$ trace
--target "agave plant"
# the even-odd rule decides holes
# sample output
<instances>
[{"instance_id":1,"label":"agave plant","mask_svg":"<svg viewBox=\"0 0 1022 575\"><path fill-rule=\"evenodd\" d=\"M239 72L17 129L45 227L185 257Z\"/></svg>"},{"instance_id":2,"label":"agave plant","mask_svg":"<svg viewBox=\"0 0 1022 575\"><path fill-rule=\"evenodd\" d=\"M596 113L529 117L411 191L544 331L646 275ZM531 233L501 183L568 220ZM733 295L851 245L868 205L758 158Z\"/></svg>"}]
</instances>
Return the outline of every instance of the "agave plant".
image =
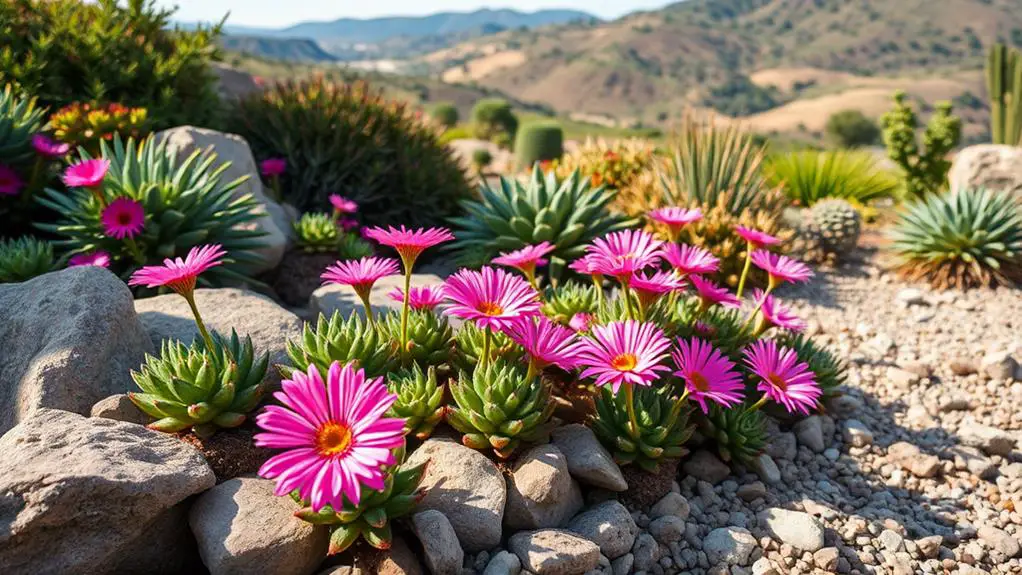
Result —
<instances>
[{"instance_id":1,"label":"agave plant","mask_svg":"<svg viewBox=\"0 0 1022 575\"><path fill-rule=\"evenodd\" d=\"M408 317L407 331L408 341L407 348L402 356L421 366L440 366L448 363L455 348L455 335L446 317L440 316L429 310L411 310ZM401 317L399 313L389 313L383 321L391 341L397 342L401 341Z\"/></svg>"},{"instance_id":2,"label":"agave plant","mask_svg":"<svg viewBox=\"0 0 1022 575\"><path fill-rule=\"evenodd\" d=\"M189 346L179 342L164 340L159 357L148 356L140 371L132 371L131 376L143 393L128 393L129 399L142 411L156 419L149 427L163 432L178 432L190 429L199 437L209 437L219 428L237 427L245 421L246 415L257 406L267 389L263 381L268 365L268 354L264 353L256 358L250 337L242 339L233 331L229 339L212 333L213 350L208 349L200 337Z\"/></svg>"},{"instance_id":3,"label":"agave plant","mask_svg":"<svg viewBox=\"0 0 1022 575\"><path fill-rule=\"evenodd\" d=\"M895 223L890 233L892 249L899 261L901 274L912 280L926 280L938 288L964 288L995 285L1016 285L1022 278L1022 217L1018 206L1010 195L982 189L965 189L931 196L910 205Z\"/></svg>"},{"instance_id":4,"label":"agave plant","mask_svg":"<svg viewBox=\"0 0 1022 575\"><path fill-rule=\"evenodd\" d=\"M291 366L279 366L285 376L289 376L295 369L306 371L310 364L315 364L322 374L326 374L331 364L336 360L344 364L355 361L359 367L364 370L367 377L376 377L384 375L393 367L394 349L386 333L363 319L357 314L351 314L346 321L337 310L328 321L324 315L320 315L314 328L306 322L300 342L289 341L285 344Z\"/></svg>"},{"instance_id":5,"label":"agave plant","mask_svg":"<svg viewBox=\"0 0 1022 575\"><path fill-rule=\"evenodd\" d=\"M661 461L683 457L688 452L684 446L694 430L694 426L689 425L689 409L673 395L669 386L657 388L651 387L637 387L634 391L634 409L639 428L638 438L631 433L626 393L613 394L605 385L595 399L596 413L591 423L591 427L601 442L612 454L619 464L633 464L651 472L656 472Z\"/></svg>"},{"instance_id":6,"label":"agave plant","mask_svg":"<svg viewBox=\"0 0 1022 575\"><path fill-rule=\"evenodd\" d=\"M781 187L788 198L802 206L809 207L824 199L839 198L860 206L864 206L875 200L895 197L901 185L897 176L880 168L873 153L852 151L817 151L807 150L776 156L770 159L764 170L771 185Z\"/></svg>"},{"instance_id":7,"label":"agave plant","mask_svg":"<svg viewBox=\"0 0 1022 575\"><path fill-rule=\"evenodd\" d=\"M26 281L35 277L52 271L56 266L53 248L49 242L29 236L23 236L18 238L0 240L0 283L13 283Z\"/></svg>"},{"instance_id":8,"label":"agave plant","mask_svg":"<svg viewBox=\"0 0 1022 575\"><path fill-rule=\"evenodd\" d=\"M462 206L468 215L451 219L456 239L448 248L457 252L462 264L473 266L483 265L499 253L546 241L556 247L549 255L548 278L556 282L569 262L583 255L585 245L609 232L633 226L636 222L608 212L607 207L615 192L602 187L591 188L589 180L581 177L577 171L561 181L552 171L545 174L539 167L534 167L527 182L501 177L499 187L495 189L484 183L480 189L480 201L463 201Z\"/></svg>"},{"instance_id":9,"label":"agave plant","mask_svg":"<svg viewBox=\"0 0 1022 575\"><path fill-rule=\"evenodd\" d=\"M390 417L405 419L405 432L423 440L429 437L438 423L442 420L445 413L444 398L444 386L438 383L435 367L431 366L425 371L417 364L410 369L392 373L387 376L387 386L390 391L398 396L388 413Z\"/></svg>"},{"instance_id":10,"label":"agave plant","mask_svg":"<svg viewBox=\"0 0 1022 575\"><path fill-rule=\"evenodd\" d=\"M111 162L100 192L108 205L116 198L126 198L141 203L145 216L144 227L131 243L106 235L101 218L104 207L90 191L78 187L70 192L47 188L37 201L59 213L63 220L53 224L39 224L40 228L63 238L54 244L73 254L102 251L111 255L110 269L125 279L141 266L158 264L166 258L183 257L191 247L201 244L220 244L229 254L229 259L200 278L202 284L217 286L227 282L252 281L248 273L262 259L253 250L263 246L263 232L250 226L261 216L257 211L259 203L250 195L235 196L234 192L244 179L224 183L220 178L230 165L226 163L215 169L216 156L197 151L178 163L175 151L151 137L139 142L129 138L126 143L115 137L112 142L104 141L100 144L102 157ZM83 160L91 158L86 151L79 151Z\"/></svg>"},{"instance_id":11,"label":"agave plant","mask_svg":"<svg viewBox=\"0 0 1022 575\"><path fill-rule=\"evenodd\" d=\"M766 437L764 425L764 417L760 411L750 409L746 406L736 406L725 410L714 404L708 413L697 418L699 430L704 436L712 440L723 461L728 462L734 461L747 465L761 454L766 445Z\"/></svg>"}]
</instances>

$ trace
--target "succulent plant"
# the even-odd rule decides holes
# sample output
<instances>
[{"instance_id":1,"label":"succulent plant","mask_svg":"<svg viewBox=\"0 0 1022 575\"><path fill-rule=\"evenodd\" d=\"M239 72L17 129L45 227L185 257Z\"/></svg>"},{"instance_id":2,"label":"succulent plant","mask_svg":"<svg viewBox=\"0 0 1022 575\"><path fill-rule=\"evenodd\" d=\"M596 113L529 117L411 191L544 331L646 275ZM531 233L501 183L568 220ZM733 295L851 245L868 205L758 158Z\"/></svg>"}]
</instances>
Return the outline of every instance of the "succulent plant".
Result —
<instances>
[{"instance_id":1,"label":"succulent plant","mask_svg":"<svg viewBox=\"0 0 1022 575\"><path fill-rule=\"evenodd\" d=\"M889 158L900 167L904 174L906 191L913 197L923 197L930 192L937 192L945 188L951 164L948 155L959 143L962 130L961 119L952 114L952 102L937 102L934 112L930 117L923 134L923 150L917 141L918 118L912 106L906 102L906 92L899 91L894 94L894 108L882 116L883 139Z\"/></svg>"},{"instance_id":2,"label":"succulent plant","mask_svg":"<svg viewBox=\"0 0 1022 575\"><path fill-rule=\"evenodd\" d=\"M751 410L746 406L737 406L725 409L713 404L708 414L701 414L697 417L698 427L701 433L713 442L722 460L726 462L734 461L747 465L762 453L766 445L766 437L764 425L764 417L759 410Z\"/></svg>"},{"instance_id":3,"label":"succulent plant","mask_svg":"<svg viewBox=\"0 0 1022 575\"><path fill-rule=\"evenodd\" d=\"M44 122L43 111L37 107L35 98L21 97L8 84L0 93L0 163L25 174L36 160L31 138L42 129Z\"/></svg>"},{"instance_id":4,"label":"succulent plant","mask_svg":"<svg viewBox=\"0 0 1022 575\"><path fill-rule=\"evenodd\" d=\"M827 348L817 343L810 337L802 333L784 331L779 334L777 338L779 344L794 350L800 361L806 363L815 376L815 379L823 393L821 400L840 395L839 388L847 382L847 365Z\"/></svg>"},{"instance_id":5,"label":"succulent plant","mask_svg":"<svg viewBox=\"0 0 1022 575\"><path fill-rule=\"evenodd\" d=\"M429 461L410 467L404 464L404 447L396 453L397 460L402 463L387 470L384 489L380 492L362 486L359 505L355 506L346 500L343 509L335 510L328 505L316 512L312 510L307 501L303 501L297 491L291 493L291 497L303 508L294 514L299 518L315 525L328 526L331 530L328 554L333 555L345 551L361 537L370 545L378 549L389 549L392 539L391 521L409 514L422 498L423 494L418 488Z\"/></svg>"},{"instance_id":6,"label":"succulent plant","mask_svg":"<svg viewBox=\"0 0 1022 575\"><path fill-rule=\"evenodd\" d=\"M476 365L471 374L461 371L458 380L450 385L455 404L448 411L447 420L454 428L464 434L461 441L468 447L480 450L492 449L499 458L507 459L524 442L539 441L546 438L552 427L549 421L555 407L549 388L540 377L527 378L524 369L499 359Z\"/></svg>"},{"instance_id":7,"label":"succulent plant","mask_svg":"<svg viewBox=\"0 0 1022 575\"><path fill-rule=\"evenodd\" d=\"M390 391L397 395L397 399L390 409L388 416L405 419L405 432L423 441L429 437L438 423L443 419L445 413L444 398L444 386L437 382L436 367L430 366L426 372L417 364L411 368L393 372L387 376L387 386Z\"/></svg>"},{"instance_id":8,"label":"succulent plant","mask_svg":"<svg viewBox=\"0 0 1022 575\"><path fill-rule=\"evenodd\" d=\"M30 201L54 174L51 164L36 153L32 144L33 136L42 129L44 122L43 111L36 107L36 99L21 96L8 84L0 93L0 191L0 220L3 224L3 234L16 237L31 230L33 222L44 217L37 205Z\"/></svg>"},{"instance_id":9,"label":"succulent plant","mask_svg":"<svg viewBox=\"0 0 1022 575\"><path fill-rule=\"evenodd\" d=\"M696 318L695 312L698 306L694 298L679 306L679 317L675 324L678 328L670 335L684 338L697 337L710 343L736 363L741 363L745 346L751 342L751 334L745 327L746 317L738 310L714 306Z\"/></svg>"},{"instance_id":10,"label":"succulent plant","mask_svg":"<svg viewBox=\"0 0 1022 575\"><path fill-rule=\"evenodd\" d=\"M31 236L23 236L18 238L0 240L0 283L14 283L26 281L35 277L52 271L56 265L53 247L49 242Z\"/></svg>"},{"instance_id":11,"label":"succulent plant","mask_svg":"<svg viewBox=\"0 0 1022 575\"><path fill-rule=\"evenodd\" d=\"M456 350L454 361L457 367L464 371L471 372L478 363L481 356L484 344L484 332L472 323L466 323L456 332ZM491 357L501 358L509 362L516 362L522 359L524 355L522 348L513 342L508 336L501 332L492 332L491 337Z\"/></svg>"},{"instance_id":12,"label":"succulent plant","mask_svg":"<svg viewBox=\"0 0 1022 575\"><path fill-rule=\"evenodd\" d=\"M421 310L410 310L408 318L408 348L403 355L424 368L430 366L441 366L449 363L455 347L455 335L446 317L437 315L433 311ZM390 339L395 342L400 342L401 326L400 313L388 313L384 320Z\"/></svg>"},{"instance_id":13,"label":"succulent plant","mask_svg":"<svg viewBox=\"0 0 1022 575\"><path fill-rule=\"evenodd\" d=\"M117 103L104 104L75 102L59 110L50 116L49 123L57 140L69 144L74 148L83 147L93 155L100 154L99 142L110 139L116 134L125 139L130 137L138 139L148 134L147 119L147 109L138 107L130 108Z\"/></svg>"},{"instance_id":14,"label":"succulent plant","mask_svg":"<svg viewBox=\"0 0 1022 575\"><path fill-rule=\"evenodd\" d=\"M132 371L131 376L143 393L129 393L129 398L139 409L157 420L148 426L155 430L173 433L190 429L201 438L211 436L216 429L237 427L245 421L246 415L258 405L266 389L263 381L268 365L268 355L264 353L256 357L250 337L242 339L233 330L230 339L225 338L214 332L212 338L215 349L208 350L200 337L189 346L179 342L164 340L159 357L147 356L140 372Z\"/></svg>"},{"instance_id":15,"label":"succulent plant","mask_svg":"<svg viewBox=\"0 0 1022 575\"><path fill-rule=\"evenodd\" d=\"M597 304L596 292L593 286L572 282L565 282L555 288L550 288L546 290L542 312L551 319L563 325L568 325L572 318L579 313L595 313Z\"/></svg>"},{"instance_id":16,"label":"succulent plant","mask_svg":"<svg viewBox=\"0 0 1022 575\"><path fill-rule=\"evenodd\" d=\"M1016 285L1022 278L1022 213L1011 195L982 189L964 189L939 195L932 195L909 206L894 224L891 233L892 249L899 261L901 274L912 280L926 280L938 288L964 288L994 285Z\"/></svg>"},{"instance_id":17,"label":"succulent plant","mask_svg":"<svg viewBox=\"0 0 1022 575\"><path fill-rule=\"evenodd\" d=\"M636 387L634 391L634 407L640 433L637 438L631 435L626 395L623 391L614 395L608 386L603 386L595 399L596 413L591 423L591 427L601 442L612 454L619 464L633 464L653 473L664 459L676 459L684 456L689 451L684 447L695 428L689 424L689 408L673 396L671 387Z\"/></svg>"},{"instance_id":18,"label":"succulent plant","mask_svg":"<svg viewBox=\"0 0 1022 575\"><path fill-rule=\"evenodd\" d=\"M499 187L495 189L484 182L480 189L480 200L466 201L462 204L467 216L451 218L456 239L448 248L459 252L459 258L465 265L478 266L485 264L500 252L513 250L547 241L557 248L549 254L547 278L558 280L567 264L584 254L585 245L609 232L632 226L635 222L608 212L607 207L615 193L602 187L591 188L589 181L575 172L562 181L551 171L545 174L536 166L527 182L501 177Z\"/></svg>"},{"instance_id":19,"label":"succulent plant","mask_svg":"<svg viewBox=\"0 0 1022 575\"><path fill-rule=\"evenodd\" d=\"M320 314L314 328L307 322L304 327L301 340L297 342L289 340L286 347L291 366L279 366L284 375L289 376L294 369L305 371L310 364L315 364L324 375L335 360L345 364L353 361L364 370L367 377L378 377L384 375L394 367L394 348L386 333L363 319L356 313L352 313L346 321L336 310L328 321L324 315Z\"/></svg>"},{"instance_id":20,"label":"succulent plant","mask_svg":"<svg viewBox=\"0 0 1022 575\"><path fill-rule=\"evenodd\" d=\"M566 178L577 169L583 177L588 177L593 186L603 185L611 189L619 190L619 194L614 198L613 204L620 212L630 196L627 191L631 182L647 171L651 173L654 163L654 146L651 141L639 139L618 140L588 139L575 152L567 154L555 162L553 168L560 178Z\"/></svg>"},{"instance_id":21,"label":"succulent plant","mask_svg":"<svg viewBox=\"0 0 1022 575\"><path fill-rule=\"evenodd\" d=\"M819 231L823 241L823 249L828 253L840 256L854 249L857 244L861 231L861 217L859 213L849 202L839 198L829 198L816 203L810 210L809 215L811 222Z\"/></svg>"},{"instance_id":22,"label":"succulent plant","mask_svg":"<svg viewBox=\"0 0 1022 575\"><path fill-rule=\"evenodd\" d=\"M806 218L806 220L798 223L788 245L788 255L802 261L812 263L823 263L835 255L824 248L825 243L822 232L813 222Z\"/></svg>"},{"instance_id":23,"label":"succulent plant","mask_svg":"<svg viewBox=\"0 0 1022 575\"><path fill-rule=\"evenodd\" d=\"M305 213L296 221L292 225L296 238L296 245L305 252L322 252L329 253L335 251L340 241L341 231L330 214L322 213Z\"/></svg>"}]
</instances>

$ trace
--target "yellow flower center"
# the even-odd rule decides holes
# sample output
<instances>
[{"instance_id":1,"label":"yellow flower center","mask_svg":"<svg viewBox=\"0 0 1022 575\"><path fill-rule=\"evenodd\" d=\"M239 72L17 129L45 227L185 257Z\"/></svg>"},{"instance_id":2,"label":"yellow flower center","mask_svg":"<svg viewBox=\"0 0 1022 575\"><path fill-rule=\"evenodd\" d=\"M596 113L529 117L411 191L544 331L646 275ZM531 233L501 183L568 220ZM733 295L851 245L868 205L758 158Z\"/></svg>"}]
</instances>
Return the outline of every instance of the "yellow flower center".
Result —
<instances>
[{"instance_id":1,"label":"yellow flower center","mask_svg":"<svg viewBox=\"0 0 1022 575\"><path fill-rule=\"evenodd\" d=\"M773 386L783 391L787 391L787 382L782 378L776 374L772 373L766 378Z\"/></svg>"},{"instance_id":2,"label":"yellow flower center","mask_svg":"<svg viewBox=\"0 0 1022 575\"><path fill-rule=\"evenodd\" d=\"M326 457L330 457L342 454L348 450L352 442L352 434L350 428L339 423L330 421L322 425L316 433L315 444L317 451L322 455Z\"/></svg>"},{"instance_id":3,"label":"yellow flower center","mask_svg":"<svg viewBox=\"0 0 1022 575\"><path fill-rule=\"evenodd\" d=\"M611 365L615 370L622 371L631 371L637 366L637 358L634 354L625 353L617 356L611 361Z\"/></svg>"},{"instance_id":4,"label":"yellow flower center","mask_svg":"<svg viewBox=\"0 0 1022 575\"><path fill-rule=\"evenodd\" d=\"M706 378L701 374L697 372L692 372L694 373L689 374L689 379L691 384L697 391L701 392L705 392L709 390L709 384Z\"/></svg>"},{"instance_id":5,"label":"yellow flower center","mask_svg":"<svg viewBox=\"0 0 1022 575\"><path fill-rule=\"evenodd\" d=\"M489 316L498 316L503 314L504 312L503 308L498 304L494 302L482 302L478 307L478 311L483 314Z\"/></svg>"}]
</instances>

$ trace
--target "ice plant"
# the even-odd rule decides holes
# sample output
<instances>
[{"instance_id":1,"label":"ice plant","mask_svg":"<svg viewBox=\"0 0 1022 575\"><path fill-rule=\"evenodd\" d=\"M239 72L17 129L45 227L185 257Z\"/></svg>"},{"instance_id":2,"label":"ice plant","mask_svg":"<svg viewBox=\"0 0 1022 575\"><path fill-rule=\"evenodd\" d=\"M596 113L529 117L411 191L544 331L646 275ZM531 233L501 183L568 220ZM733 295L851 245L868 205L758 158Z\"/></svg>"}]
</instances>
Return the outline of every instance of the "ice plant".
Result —
<instances>
[{"instance_id":1,"label":"ice plant","mask_svg":"<svg viewBox=\"0 0 1022 575\"><path fill-rule=\"evenodd\" d=\"M6 195L11 196L18 195L25 185L22 179L14 169L6 165L0 164L0 196Z\"/></svg>"},{"instance_id":2,"label":"ice plant","mask_svg":"<svg viewBox=\"0 0 1022 575\"><path fill-rule=\"evenodd\" d=\"M697 294L700 300L700 315L714 305L721 305L724 307L737 308L741 308L741 301L725 287L721 287L714 283L699 276L691 276L689 279Z\"/></svg>"},{"instance_id":3,"label":"ice plant","mask_svg":"<svg viewBox=\"0 0 1022 575\"><path fill-rule=\"evenodd\" d=\"M493 259L491 263L515 268L524 274L532 287L538 289L535 275L536 267L548 263L544 257L556 248L548 242L543 241L539 244L526 246L518 250L510 252L502 252L499 257Z\"/></svg>"},{"instance_id":4,"label":"ice plant","mask_svg":"<svg viewBox=\"0 0 1022 575\"><path fill-rule=\"evenodd\" d=\"M102 210L101 220L106 235L118 239L132 239L143 230L145 222L145 213L142 203L126 197L118 197Z\"/></svg>"},{"instance_id":5,"label":"ice plant","mask_svg":"<svg viewBox=\"0 0 1022 575\"><path fill-rule=\"evenodd\" d=\"M746 256L742 272L737 289L737 295L739 298L742 296L746 279L750 268L752 253L760 248L772 246L779 244L781 240L769 234L739 225L735 227L735 231L746 243Z\"/></svg>"},{"instance_id":6,"label":"ice plant","mask_svg":"<svg viewBox=\"0 0 1022 575\"><path fill-rule=\"evenodd\" d=\"M320 277L327 283L351 286L364 305L366 316L370 323L375 323L370 301L370 294L375 283L381 278L398 274L400 270L397 260L389 258L380 258L369 256L356 260L338 261L328 267Z\"/></svg>"},{"instance_id":7,"label":"ice plant","mask_svg":"<svg viewBox=\"0 0 1022 575\"><path fill-rule=\"evenodd\" d=\"M342 218L336 222L339 227L340 226L343 231L347 232L351 232L359 227L359 223L357 220L350 218Z\"/></svg>"},{"instance_id":8,"label":"ice plant","mask_svg":"<svg viewBox=\"0 0 1022 575\"><path fill-rule=\"evenodd\" d=\"M287 162L285 158L268 158L259 163L260 174L265 178L269 179L271 183L271 188L273 189L275 198L279 201L282 197L281 195L280 178L286 171L287 167Z\"/></svg>"},{"instance_id":9,"label":"ice plant","mask_svg":"<svg viewBox=\"0 0 1022 575\"><path fill-rule=\"evenodd\" d=\"M699 208L689 209L677 207L666 207L651 211L648 215L649 218L657 222L664 224L668 227L670 242L678 242L682 229L688 224L693 223L702 219L703 215Z\"/></svg>"},{"instance_id":10,"label":"ice plant","mask_svg":"<svg viewBox=\"0 0 1022 575\"><path fill-rule=\"evenodd\" d=\"M577 273L583 275L590 275L597 297L597 309L603 309L603 274L597 271L595 267L594 257L590 255L586 255L573 261L568 267Z\"/></svg>"},{"instance_id":11,"label":"ice plant","mask_svg":"<svg viewBox=\"0 0 1022 575\"><path fill-rule=\"evenodd\" d=\"M106 206L106 200L102 190L102 184L110 165L110 161L106 159L90 159L79 162L68 167L64 172L62 179L65 185L69 188L79 187L88 189L94 195L101 206Z\"/></svg>"},{"instance_id":12,"label":"ice plant","mask_svg":"<svg viewBox=\"0 0 1022 575\"><path fill-rule=\"evenodd\" d=\"M590 256L592 269L598 273L615 277L622 286L627 312L630 319L634 319L629 284L629 280L635 273L660 263L662 242L654 238L649 233L639 230L622 230L594 240L593 244L587 247L587 251Z\"/></svg>"},{"instance_id":13,"label":"ice plant","mask_svg":"<svg viewBox=\"0 0 1022 575\"><path fill-rule=\"evenodd\" d=\"M343 214L351 214L357 212L358 208L358 204L354 201L339 195L340 194L330 194L329 200L333 208L334 220L338 222Z\"/></svg>"},{"instance_id":14,"label":"ice plant","mask_svg":"<svg viewBox=\"0 0 1022 575\"><path fill-rule=\"evenodd\" d=\"M581 344L573 330L562 326L542 315L536 317L520 317L513 321L505 332L515 342L524 348L530 357L527 377L531 378L537 375L547 366L554 365L566 371L573 369L577 364Z\"/></svg>"},{"instance_id":15,"label":"ice plant","mask_svg":"<svg viewBox=\"0 0 1022 575\"><path fill-rule=\"evenodd\" d=\"M806 363L800 361L794 350L781 346L772 340L759 340L749 345L744 352L745 362L751 372L761 380L756 388L764 393L763 397L753 405L753 409L759 408L768 400L772 400L782 405L790 413L799 412L807 415L817 404L822 392L816 381L815 376Z\"/></svg>"},{"instance_id":16,"label":"ice plant","mask_svg":"<svg viewBox=\"0 0 1022 575\"><path fill-rule=\"evenodd\" d=\"M515 318L539 315L541 307L538 294L526 281L500 268L485 267L478 271L464 269L451 276L444 285L444 295L449 304L444 311L445 314L471 321L484 331L484 342L483 355L479 362L485 365L489 360L491 330L505 331Z\"/></svg>"},{"instance_id":17,"label":"ice plant","mask_svg":"<svg viewBox=\"0 0 1022 575\"><path fill-rule=\"evenodd\" d=\"M111 259L109 254L99 249L98 251L79 254L72 256L68 261L68 267L85 266L94 266L98 267L109 268Z\"/></svg>"},{"instance_id":18,"label":"ice plant","mask_svg":"<svg viewBox=\"0 0 1022 575\"><path fill-rule=\"evenodd\" d=\"M806 327L806 323L772 295L766 293L760 289L755 289L753 298L759 310L759 317L753 333L756 338L772 327L777 327L795 332L802 332Z\"/></svg>"},{"instance_id":19,"label":"ice plant","mask_svg":"<svg viewBox=\"0 0 1022 575\"><path fill-rule=\"evenodd\" d=\"M35 134L32 138L32 144L33 148L39 156L49 159L58 159L67 155L70 149L69 144L54 140L44 134Z\"/></svg>"},{"instance_id":20,"label":"ice plant","mask_svg":"<svg viewBox=\"0 0 1022 575\"><path fill-rule=\"evenodd\" d=\"M408 301L412 310L421 311L428 311L433 309L443 301L443 291L441 286L424 285L426 286L419 286L411 287ZM397 287L388 293L388 297L393 300L399 302L405 302L405 291Z\"/></svg>"},{"instance_id":21,"label":"ice plant","mask_svg":"<svg viewBox=\"0 0 1022 575\"><path fill-rule=\"evenodd\" d=\"M786 256L780 255L764 250L756 250L751 257L752 262L758 267L768 273L769 279L767 292L784 282L802 283L807 282L814 275L810 268L803 263Z\"/></svg>"},{"instance_id":22,"label":"ice plant","mask_svg":"<svg viewBox=\"0 0 1022 575\"><path fill-rule=\"evenodd\" d=\"M683 277L690 275L710 274L718 272L720 261L710 251L703 248L685 244L668 244L664 250L664 258L673 269Z\"/></svg>"},{"instance_id":23,"label":"ice plant","mask_svg":"<svg viewBox=\"0 0 1022 575\"><path fill-rule=\"evenodd\" d=\"M404 419L382 417L398 397L386 390L382 378L367 379L362 370L335 362L329 368L325 382L316 366L310 366L306 374L295 370L290 378L281 382L281 390L273 395L283 405L270 405L256 417L256 423L263 431L255 435L255 444L260 447L287 450L266 460L259 470L260 477L277 480L274 494L279 496L297 491L301 498L309 501L312 511L317 512L328 505L334 510L343 510L345 499L357 507L360 502L362 485L380 492L385 488L385 472L381 467L397 463L392 451L404 444Z\"/></svg>"},{"instance_id":24,"label":"ice plant","mask_svg":"<svg viewBox=\"0 0 1022 575\"><path fill-rule=\"evenodd\" d=\"M677 368L674 374L685 381L685 391L682 397L688 397L698 403L704 414L709 413L709 407L707 400L714 402L726 408L741 403L743 386L741 375L735 370L735 364L723 356L720 351L704 340L697 338L688 340L680 339L672 353L672 358Z\"/></svg>"},{"instance_id":25,"label":"ice plant","mask_svg":"<svg viewBox=\"0 0 1022 575\"><path fill-rule=\"evenodd\" d=\"M573 315L569 322L569 327L577 332L585 332L589 330L593 322L593 318L592 314L586 313L577 313Z\"/></svg>"}]
</instances>

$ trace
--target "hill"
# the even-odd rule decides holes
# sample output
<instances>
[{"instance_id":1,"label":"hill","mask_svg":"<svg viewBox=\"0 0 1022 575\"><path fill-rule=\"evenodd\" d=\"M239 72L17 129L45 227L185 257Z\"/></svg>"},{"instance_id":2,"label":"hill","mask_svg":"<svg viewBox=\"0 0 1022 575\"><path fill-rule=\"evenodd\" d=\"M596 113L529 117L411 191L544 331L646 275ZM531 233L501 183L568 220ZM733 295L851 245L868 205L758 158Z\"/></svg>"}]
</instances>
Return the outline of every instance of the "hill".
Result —
<instances>
[{"instance_id":1,"label":"hill","mask_svg":"<svg viewBox=\"0 0 1022 575\"><path fill-rule=\"evenodd\" d=\"M220 44L226 49L233 52L240 52L259 55L271 59L285 61L323 62L333 61L338 58L323 50L316 42L307 39L293 38L276 38L256 36L232 35L228 34L220 37Z\"/></svg>"}]
</instances>

